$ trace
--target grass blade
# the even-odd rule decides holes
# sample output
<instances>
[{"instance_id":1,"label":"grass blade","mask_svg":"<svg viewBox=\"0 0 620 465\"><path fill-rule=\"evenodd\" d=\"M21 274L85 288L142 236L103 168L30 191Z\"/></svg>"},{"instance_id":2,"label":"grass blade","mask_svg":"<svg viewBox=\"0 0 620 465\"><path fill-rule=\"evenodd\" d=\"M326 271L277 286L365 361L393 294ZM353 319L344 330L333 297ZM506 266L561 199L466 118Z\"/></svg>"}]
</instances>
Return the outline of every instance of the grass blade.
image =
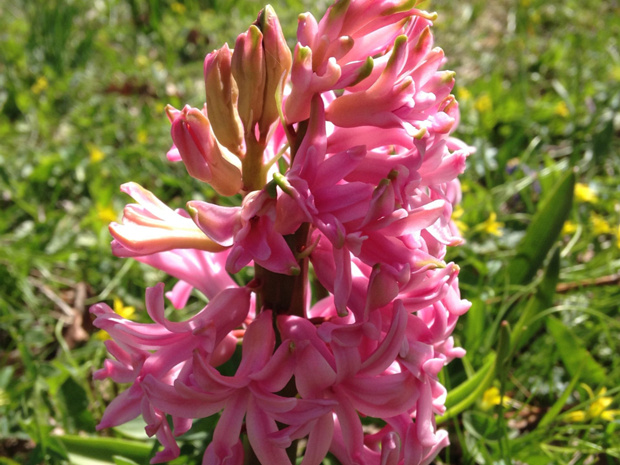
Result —
<instances>
[{"instance_id":1,"label":"grass blade","mask_svg":"<svg viewBox=\"0 0 620 465\"><path fill-rule=\"evenodd\" d=\"M555 341L561 359L569 374L573 377L577 376L581 370L581 366L583 363L583 378L588 380L588 383L594 385L601 384L605 381L606 375L604 368L597 362L570 329L566 326L558 319L548 315L546 322L547 328Z\"/></svg>"},{"instance_id":2,"label":"grass blade","mask_svg":"<svg viewBox=\"0 0 620 465\"><path fill-rule=\"evenodd\" d=\"M560 179L555 188L542 202L531 222L524 237L518 245L516 255L511 264L508 274L510 285L522 285L532 279L560 234L562 227L572 208L573 195L575 182L575 171L569 171Z\"/></svg>"}]
</instances>

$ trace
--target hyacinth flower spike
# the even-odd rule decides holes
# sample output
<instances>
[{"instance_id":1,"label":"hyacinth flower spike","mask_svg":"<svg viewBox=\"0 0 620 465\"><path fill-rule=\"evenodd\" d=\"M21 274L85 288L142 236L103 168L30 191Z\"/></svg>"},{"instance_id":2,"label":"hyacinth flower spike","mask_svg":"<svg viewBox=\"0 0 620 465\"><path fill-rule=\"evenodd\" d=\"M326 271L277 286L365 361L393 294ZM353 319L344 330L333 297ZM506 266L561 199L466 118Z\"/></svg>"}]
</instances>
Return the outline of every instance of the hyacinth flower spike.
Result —
<instances>
[{"instance_id":1,"label":"hyacinth flower spike","mask_svg":"<svg viewBox=\"0 0 620 465\"><path fill-rule=\"evenodd\" d=\"M202 464L297 464L300 449L302 465L319 465L329 453L344 464L395 465L429 464L449 442L447 433L436 427L435 416L445 412L446 391L437 376L444 365L464 354L451 337L458 320L471 305L459 295L459 265L445 261L447 248L463 242L451 217L462 196L458 178L472 149L451 135L459 121L459 107L451 93L455 74L441 69L446 57L433 44L431 29L435 14L421 11L409 0L337 0L319 20L307 12L298 17L297 44L290 51L274 10L267 6L230 49L227 45L206 55L204 63L205 101L178 110L167 106L173 144L167 159L183 162L189 175L204 183L207 196L186 202L186 209L173 210L141 186L129 182L120 188L137 202L126 206L122 223L111 223L112 253L153 266L179 280L166 294L162 283L146 291L146 309L152 324L125 320L104 303L91 307L95 326L111 335L106 344L111 357L94 376L131 384L108 407L98 428L115 426L142 415L147 433L163 444L150 463L166 463L181 454L177 442L197 418L218 417ZM164 294L175 308L190 315L183 319L167 317ZM195 289L209 302L196 312ZM371 432L363 427L362 417L381 425Z\"/></svg>"}]
</instances>

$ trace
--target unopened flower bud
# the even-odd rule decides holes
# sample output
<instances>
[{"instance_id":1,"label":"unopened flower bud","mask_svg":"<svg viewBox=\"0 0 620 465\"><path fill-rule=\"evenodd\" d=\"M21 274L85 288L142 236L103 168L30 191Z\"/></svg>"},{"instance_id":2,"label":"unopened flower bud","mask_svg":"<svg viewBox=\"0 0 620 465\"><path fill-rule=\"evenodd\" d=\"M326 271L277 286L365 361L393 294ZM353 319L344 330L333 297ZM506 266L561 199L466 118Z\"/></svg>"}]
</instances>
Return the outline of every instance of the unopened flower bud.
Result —
<instances>
[{"instance_id":1,"label":"unopened flower bud","mask_svg":"<svg viewBox=\"0 0 620 465\"><path fill-rule=\"evenodd\" d=\"M259 124L260 134L267 134L271 125L279 118L278 102L281 102L283 87L283 80L290 70L292 62L292 55L282 31L277 15L271 6L267 5L260 13L255 24L259 27L263 35L263 44L266 76L263 109ZM276 96L277 91L280 95Z\"/></svg>"},{"instance_id":2,"label":"unopened flower bud","mask_svg":"<svg viewBox=\"0 0 620 465\"><path fill-rule=\"evenodd\" d=\"M231 74L231 59L232 53L226 43L222 48L207 55L204 64L204 74L208 117L212 125L213 131L220 143L237 156L242 155L243 133L242 124L237 111L238 91L237 85Z\"/></svg>"},{"instance_id":3,"label":"unopened flower bud","mask_svg":"<svg viewBox=\"0 0 620 465\"><path fill-rule=\"evenodd\" d=\"M259 121L262 115L266 75L263 47L263 35L257 26L253 25L246 32L239 35L236 41L235 48L232 56L231 65L232 74L237 84L239 93L238 104L238 114L244 126L245 134L249 134L253 130L255 123Z\"/></svg>"},{"instance_id":4,"label":"unopened flower bud","mask_svg":"<svg viewBox=\"0 0 620 465\"><path fill-rule=\"evenodd\" d=\"M236 195L241 188L241 172L239 159L218 143L212 132L210 123L203 111L187 106L180 112L169 106L167 110L171 119L173 118L171 133L173 140L188 171L191 176L204 182L208 182L219 194L226 196Z\"/></svg>"}]
</instances>

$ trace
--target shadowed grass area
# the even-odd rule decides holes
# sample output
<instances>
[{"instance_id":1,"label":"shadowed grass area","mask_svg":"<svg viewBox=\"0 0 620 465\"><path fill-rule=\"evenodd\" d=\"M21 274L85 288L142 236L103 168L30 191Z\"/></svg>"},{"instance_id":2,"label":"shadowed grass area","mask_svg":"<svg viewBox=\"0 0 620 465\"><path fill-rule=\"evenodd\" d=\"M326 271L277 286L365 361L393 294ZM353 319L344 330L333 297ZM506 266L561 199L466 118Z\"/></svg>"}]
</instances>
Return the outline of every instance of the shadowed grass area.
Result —
<instances>
[{"instance_id":1,"label":"shadowed grass area","mask_svg":"<svg viewBox=\"0 0 620 465\"><path fill-rule=\"evenodd\" d=\"M462 292L474 305L455 331L457 343L468 350L466 358L449 366L442 377L449 390L447 416L439 420L450 432L452 445L439 457L442 463L613 463L620 460L620 388L618 303L620 299L620 6L617 1L447 1L423 1L421 7L440 12L435 29L436 44L446 50L446 67L458 72L455 91L463 112L458 136L477 148L462 179L463 201L455 216L468 243L451 251L449 258L459 264ZM181 207L186 199L212 199L216 194L186 175L184 167L166 162L165 154L171 144L164 105L203 104L202 65L206 53L235 38L255 17L262 4L250 0L136 1L35 0L30 2L9 0L0 7L0 456L19 464L147 463L156 450L146 441L141 423L98 433L94 432L104 408L120 389L107 383L92 384L91 377L106 356L101 334L94 332L87 311L89 304L104 300L142 320L144 288L166 278L163 274L138 263L111 256L107 223L118 220L128 199L117 187L130 180L146 186L173 207ZM327 7L327 1L292 0L273 2L290 42L294 46L297 14L308 9L319 16ZM182 441L182 455L174 464L198 464L216 417L198 421ZM514 270L525 256L530 269L525 274ZM194 297L187 312L200 308L204 303Z\"/></svg>"}]
</instances>

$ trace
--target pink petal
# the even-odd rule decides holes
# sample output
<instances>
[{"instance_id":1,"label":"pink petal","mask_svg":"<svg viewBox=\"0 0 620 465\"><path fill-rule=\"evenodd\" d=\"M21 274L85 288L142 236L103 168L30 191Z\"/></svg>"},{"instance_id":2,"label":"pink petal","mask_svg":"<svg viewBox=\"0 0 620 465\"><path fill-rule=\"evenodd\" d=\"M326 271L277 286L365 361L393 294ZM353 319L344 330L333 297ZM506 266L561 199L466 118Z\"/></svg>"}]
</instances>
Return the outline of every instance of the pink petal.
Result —
<instances>
[{"instance_id":1,"label":"pink petal","mask_svg":"<svg viewBox=\"0 0 620 465\"><path fill-rule=\"evenodd\" d=\"M175 285L172 290L173 291L166 292L166 296L171 302L176 309L183 308L186 304L190 296L193 289L193 286L185 281L179 280Z\"/></svg>"},{"instance_id":2,"label":"pink petal","mask_svg":"<svg viewBox=\"0 0 620 465\"><path fill-rule=\"evenodd\" d=\"M225 405L226 401L232 394L232 392L226 392L214 394L208 394L197 391L188 387L181 382L177 382L174 387L157 380L152 374L146 376L141 384L147 397L153 406L167 413L184 418L205 418L219 412Z\"/></svg>"},{"instance_id":3,"label":"pink petal","mask_svg":"<svg viewBox=\"0 0 620 465\"><path fill-rule=\"evenodd\" d=\"M445 202L440 200L436 200L416 209L410 211L407 217L401 220L397 221L382 229L381 232L386 235L391 236L398 236L426 228L434 223L440 216L443 213Z\"/></svg>"},{"instance_id":4,"label":"pink petal","mask_svg":"<svg viewBox=\"0 0 620 465\"><path fill-rule=\"evenodd\" d=\"M358 376L353 379L344 381L342 385L357 410L366 415L374 417L385 418L397 415L412 408L416 403L418 396L418 383L412 375L406 372L385 375L377 377L364 377Z\"/></svg>"},{"instance_id":5,"label":"pink petal","mask_svg":"<svg viewBox=\"0 0 620 465\"><path fill-rule=\"evenodd\" d=\"M401 301L397 300L394 304L393 314L390 327L388 332L379 346L367 359L363 361L359 374L369 376L377 375L383 372L396 358L402 346L406 327L407 315Z\"/></svg>"},{"instance_id":6,"label":"pink petal","mask_svg":"<svg viewBox=\"0 0 620 465\"><path fill-rule=\"evenodd\" d=\"M246 418L246 425L249 439L252 449L261 463L266 464L291 464L287 454L286 450L276 446L269 438L270 434L279 431L275 421L267 415L265 413L254 399L250 397Z\"/></svg>"},{"instance_id":7,"label":"pink petal","mask_svg":"<svg viewBox=\"0 0 620 465\"><path fill-rule=\"evenodd\" d=\"M308 440L301 465L320 465L325 457L332 442L334 426L333 414L329 413L320 417L312 428L308 436Z\"/></svg>"},{"instance_id":8,"label":"pink petal","mask_svg":"<svg viewBox=\"0 0 620 465\"><path fill-rule=\"evenodd\" d=\"M233 244L233 236L237 230L241 227L239 215L242 207L225 207L201 201L191 201L187 203L188 210L194 221L200 229L212 239L219 244L227 247Z\"/></svg>"},{"instance_id":9,"label":"pink petal","mask_svg":"<svg viewBox=\"0 0 620 465\"><path fill-rule=\"evenodd\" d=\"M105 411L101 421L96 428L98 431L102 429L117 426L132 420L141 414L141 401L144 394L139 384L134 384L115 398L108 406Z\"/></svg>"}]
</instances>

